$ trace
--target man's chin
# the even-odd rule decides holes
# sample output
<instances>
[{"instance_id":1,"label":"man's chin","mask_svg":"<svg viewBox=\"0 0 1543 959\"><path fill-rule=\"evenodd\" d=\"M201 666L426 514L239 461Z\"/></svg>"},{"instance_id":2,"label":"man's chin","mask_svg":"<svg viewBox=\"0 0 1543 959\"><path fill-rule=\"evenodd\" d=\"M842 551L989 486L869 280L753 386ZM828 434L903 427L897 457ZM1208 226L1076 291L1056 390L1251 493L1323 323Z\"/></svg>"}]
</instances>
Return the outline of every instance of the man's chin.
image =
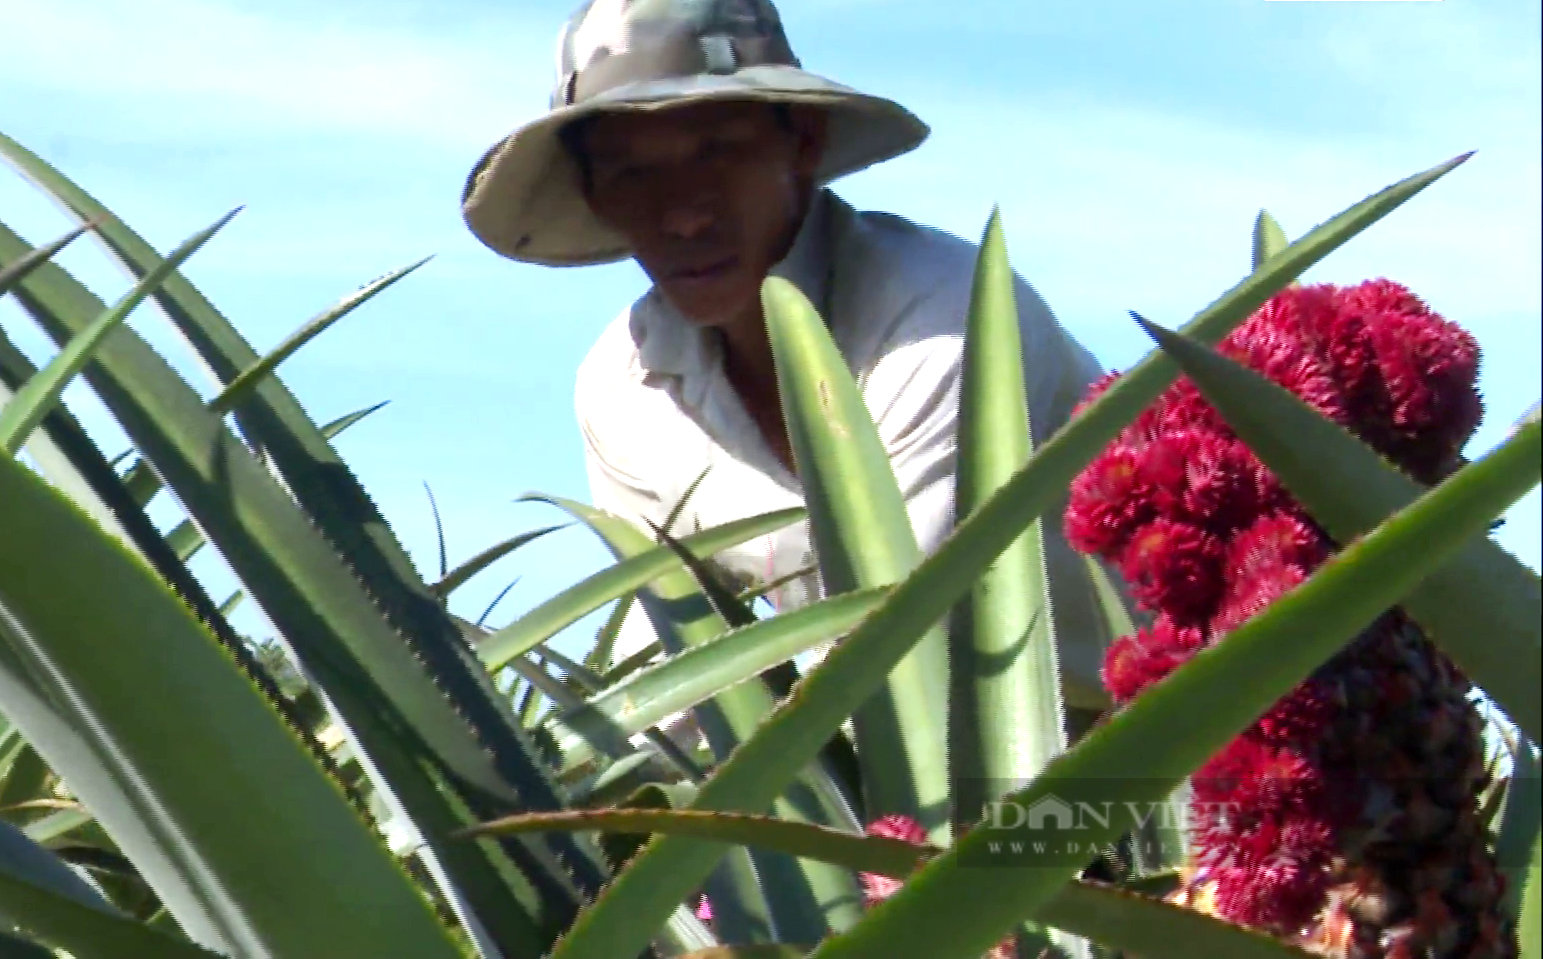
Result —
<instances>
[{"instance_id":1,"label":"man's chin","mask_svg":"<svg viewBox=\"0 0 1543 959\"><path fill-rule=\"evenodd\" d=\"M660 292L687 321L696 326L710 327L721 326L744 314L753 301L754 293L748 293L742 288L744 284L735 284L736 289L679 289L672 285L663 287Z\"/></svg>"}]
</instances>

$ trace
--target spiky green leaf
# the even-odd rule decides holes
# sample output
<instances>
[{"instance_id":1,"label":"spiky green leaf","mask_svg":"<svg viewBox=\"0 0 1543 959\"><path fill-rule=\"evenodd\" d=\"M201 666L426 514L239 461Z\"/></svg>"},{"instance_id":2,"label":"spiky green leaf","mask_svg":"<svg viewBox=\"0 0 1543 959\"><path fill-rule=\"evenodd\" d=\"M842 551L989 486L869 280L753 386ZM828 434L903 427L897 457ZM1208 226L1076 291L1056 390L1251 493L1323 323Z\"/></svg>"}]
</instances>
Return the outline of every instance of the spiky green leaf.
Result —
<instances>
[{"instance_id":1,"label":"spiky green leaf","mask_svg":"<svg viewBox=\"0 0 1543 959\"><path fill-rule=\"evenodd\" d=\"M1050 601L1041 522L1037 520L984 571L964 600L955 607L949 630L948 768L951 784L953 829L962 829L980 817L984 804L1035 775L1067 746L1066 720ZM1029 416L1014 274L1008 258L999 209L992 211L977 256L962 356L954 517L963 520L1028 461L1034 443ZM1023 931L1021 947L1038 952L1051 944L1044 931L1031 926ZM1082 944L1069 944L1076 952L1086 952Z\"/></svg>"},{"instance_id":2,"label":"spiky green leaf","mask_svg":"<svg viewBox=\"0 0 1543 959\"><path fill-rule=\"evenodd\" d=\"M480 803L531 802L532 793L517 798L510 783L520 777L502 774L463 717L476 698L463 688L452 702L376 605L386 591L366 593L356 574L264 466L210 413L200 398L127 326L102 345L85 375L139 450L143 450L201 528L209 532L248 591L274 622L289 651L323 688L370 759L369 771L381 770L426 836L432 853L450 859L460 894L475 903L484 927L493 929L506 956L541 954L578 896L566 884L569 875L543 850L506 850L522 858L522 869L545 884L538 886L485 844L441 850L439 836L488 812L468 809L465 795L477 792ZM99 300L51 263L35 272L16 292L23 307L58 341L101 310ZM20 254L20 239L0 227L0 263ZM503 751L503 759L525 761L535 772L521 788L542 784L538 759ZM333 528L368 520L347 511L332 515ZM450 654L472 660L457 632ZM570 858L574 869L593 861L582 854ZM271 377L255 388L258 396L275 387ZM468 669L460 676L473 685L481 672ZM420 583L423 603L439 608ZM357 564L360 553L348 553L349 562ZM514 725L500 712L495 720Z\"/></svg>"},{"instance_id":3,"label":"spiky green leaf","mask_svg":"<svg viewBox=\"0 0 1543 959\"><path fill-rule=\"evenodd\" d=\"M1261 210L1256 218L1253 233L1252 256L1252 266L1256 270L1271 257L1283 251L1290 245L1290 241L1277 221L1266 210Z\"/></svg>"},{"instance_id":4,"label":"spiky green leaf","mask_svg":"<svg viewBox=\"0 0 1543 959\"><path fill-rule=\"evenodd\" d=\"M1518 925L1521 959L1543 959L1543 834L1534 837L1527 873L1526 885Z\"/></svg>"},{"instance_id":5,"label":"spiky green leaf","mask_svg":"<svg viewBox=\"0 0 1543 959\"><path fill-rule=\"evenodd\" d=\"M485 549L447 573L429 589L436 595L443 598L448 596L462 585L503 557L549 533L566 528L569 524L557 524L525 532Z\"/></svg>"},{"instance_id":6,"label":"spiky green leaf","mask_svg":"<svg viewBox=\"0 0 1543 959\"><path fill-rule=\"evenodd\" d=\"M32 883L0 868L0 909L23 917L24 928L38 939L68 951L77 959L217 959L217 954L159 932L127 918L97 911ZM0 950L7 948L7 941L0 937Z\"/></svg>"},{"instance_id":7,"label":"spiky green leaf","mask_svg":"<svg viewBox=\"0 0 1543 959\"><path fill-rule=\"evenodd\" d=\"M562 630L607 603L629 595L641 587L680 566L680 560L669 547L660 545L628 557L566 589L535 607L515 622L496 632L480 645L478 655L489 670L497 670L517 656L524 655ZM804 514L802 507L776 511L725 524L682 538L681 542L698 555L710 555L798 521ZM533 495L524 498L539 500L544 497Z\"/></svg>"},{"instance_id":8,"label":"spiky green leaf","mask_svg":"<svg viewBox=\"0 0 1543 959\"><path fill-rule=\"evenodd\" d=\"M1522 910L1522 902L1528 881L1527 872L1534 865L1531 852L1543 826L1543 758L1532 744L1518 738L1511 745L1511 773L1505 793L1504 808L1495 841L1495 860L1506 877L1505 904L1507 916L1518 917Z\"/></svg>"},{"instance_id":9,"label":"spiky green leaf","mask_svg":"<svg viewBox=\"0 0 1543 959\"><path fill-rule=\"evenodd\" d=\"M99 912L114 915L119 913L93 887L36 839L7 822L0 820L0 874L10 874L54 895L66 898ZM0 899L0 927L4 926L4 918L16 920L22 916L14 907L8 909Z\"/></svg>"},{"instance_id":10,"label":"spiky green leaf","mask_svg":"<svg viewBox=\"0 0 1543 959\"><path fill-rule=\"evenodd\" d=\"M872 611L887 594L887 590L871 590L842 595L723 634L703 644L685 650L635 674L587 701L581 709L557 715L550 726L562 749L566 766L573 767L595 757L587 742L603 735L632 735L736 685L752 680L770 667L842 635Z\"/></svg>"},{"instance_id":11,"label":"spiky green leaf","mask_svg":"<svg viewBox=\"0 0 1543 959\"><path fill-rule=\"evenodd\" d=\"M36 686L25 694L13 671L0 668L8 711L51 766L63 775L131 857L167 863L156 888L190 933L209 946L255 956L319 953L362 958L400 947L425 956L456 956L442 926L388 852L227 653L152 573L18 463L0 459L0 522L7 530L7 549L0 552L0 640ZM296 893L294 862L307 861L305 894L273 897L276 887ZM103 637L119 635L131 623L139 642L102 642ZM228 763L231 743L241 743L242 763ZM242 828L230 829L230 810L242 809ZM67 596L92 597L92 602L60 602ZM256 806L249 799L259 793L268 801Z\"/></svg>"},{"instance_id":12,"label":"spiky green leaf","mask_svg":"<svg viewBox=\"0 0 1543 959\"><path fill-rule=\"evenodd\" d=\"M210 409L217 413L228 412L236 406L258 381L267 376L303 346L370 299L428 262L433 257L425 257L416 262L391 272L373 281L308 321L255 363L244 370L209 402Z\"/></svg>"},{"instance_id":13,"label":"spiky green leaf","mask_svg":"<svg viewBox=\"0 0 1543 959\"><path fill-rule=\"evenodd\" d=\"M72 242L93 226L88 223L77 227L56 240L32 250L15 262L0 270L0 297L4 296L10 289L18 284L35 269L50 260Z\"/></svg>"},{"instance_id":14,"label":"spiky green leaf","mask_svg":"<svg viewBox=\"0 0 1543 959\"><path fill-rule=\"evenodd\" d=\"M239 208L225 215L208 228L190 237L142 279L111 308L71 338L61 351L0 410L0 450L14 456L32 431L58 400L60 395L90 359L99 344L114 329L184 261L200 248L238 212Z\"/></svg>"},{"instance_id":15,"label":"spiky green leaf","mask_svg":"<svg viewBox=\"0 0 1543 959\"><path fill-rule=\"evenodd\" d=\"M758 885L774 929L785 938L817 937L828 928L844 928L858 919L860 894L855 877L820 864L802 864L775 853L752 853ZM664 646L678 653L701 647L726 633L728 626L705 599L692 575L681 564L676 545L663 547L676 559L676 567L639 592L640 600ZM772 710L775 701L763 682L747 682L718 692L711 701L695 707L694 714L716 758L728 756ZM842 791L817 761L800 774L792 789L769 803L780 817L824 824L850 823L855 820ZM580 518L597 533L620 562L656 548L640 530L615 517L571 501L551 497L546 500Z\"/></svg>"},{"instance_id":16,"label":"spiky green leaf","mask_svg":"<svg viewBox=\"0 0 1543 959\"><path fill-rule=\"evenodd\" d=\"M762 298L787 429L810 517L811 532L825 590L831 594L892 584L914 569L922 555L886 450L862 396L823 319L796 286L775 276L764 283ZM870 819L896 812L919 821L934 841L945 842L949 833L946 731L937 719L947 710L948 662L945 631L936 625L889 672L880 693L858 708L852 717L861 767L865 815Z\"/></svg>"},{"instance_id":17,"label":"spiky green leaf","mask_svg":"<svg viewBox=\"0 0 1543 959\"><path fill-rule=\"evenodd\" d=\"M1066 749L1065 713L1061 693L1040 523L1037 519L983 572L964 601L958 605L949 634L952 683L949 758L957 825L976 820L982 803L997 797L980 793L981 785L994 782L1003 789L1037 774L1050 759ZM965 339L961 387L955 517L965 519L1017 472L1030 457L1032 446L1013 273L1008 259L999 211L993 211L980 246ZM958 803L971 795L967 810Z\"/></svg>"}]
</instances>

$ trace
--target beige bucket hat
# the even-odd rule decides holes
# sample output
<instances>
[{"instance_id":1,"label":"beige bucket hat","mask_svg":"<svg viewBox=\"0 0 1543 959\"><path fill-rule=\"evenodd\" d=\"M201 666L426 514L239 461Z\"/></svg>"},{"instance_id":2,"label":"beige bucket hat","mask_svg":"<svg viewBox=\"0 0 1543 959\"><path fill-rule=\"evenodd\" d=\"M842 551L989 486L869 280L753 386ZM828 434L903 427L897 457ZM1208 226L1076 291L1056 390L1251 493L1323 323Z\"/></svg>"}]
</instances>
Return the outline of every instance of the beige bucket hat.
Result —
<instances>
[{"instance_id":1,"label":"beige bucket hat","mask_svg":"<svg viewBox=\"0 0 1543 959\"><path fill-rule=\"evenodd\" d=\"M709 100L745 100L818 106L828 113L828 144L818 175L821 185L914 149L928 137L929 127L897 103L854 90L804 70L790 48L772 0L589 0L570 18L559 36L557 82L548 113L511 133L485 153L469 177L462 196L463 217L473 234L490 249L510 259L552 266L592 265L624 259L631 254L626 242L593 216L583 196L579 172L558 136L562 128L574 121L603 112L659 110Z\"/></svg>"}]
</instances>

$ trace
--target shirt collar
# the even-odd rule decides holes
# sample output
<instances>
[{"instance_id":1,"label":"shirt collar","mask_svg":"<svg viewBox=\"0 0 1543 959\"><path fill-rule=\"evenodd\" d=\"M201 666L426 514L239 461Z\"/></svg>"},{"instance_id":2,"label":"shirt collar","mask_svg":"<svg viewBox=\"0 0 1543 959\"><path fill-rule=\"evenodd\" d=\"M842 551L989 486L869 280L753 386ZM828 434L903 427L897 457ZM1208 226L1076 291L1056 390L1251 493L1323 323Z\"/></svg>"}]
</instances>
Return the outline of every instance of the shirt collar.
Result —
<instances>
[{"instance_id":1,"label":"shirt collar","mask_svg":"<svg viewBox=\"0 0 1543 959\"><path fill-rule=\"evenodd\" d=\"M705 370L710 355L707 331L689 322L654 287L642 298L633 313L633 336L638 348L638 361L644 372L650 374L685 376ZM784 279L796 286L829 322L827 307L832 262L829 225L832 196L827 189L817 191L791 248L785 258L772 268L770 275Z\"/></svg>"}]
</instances>

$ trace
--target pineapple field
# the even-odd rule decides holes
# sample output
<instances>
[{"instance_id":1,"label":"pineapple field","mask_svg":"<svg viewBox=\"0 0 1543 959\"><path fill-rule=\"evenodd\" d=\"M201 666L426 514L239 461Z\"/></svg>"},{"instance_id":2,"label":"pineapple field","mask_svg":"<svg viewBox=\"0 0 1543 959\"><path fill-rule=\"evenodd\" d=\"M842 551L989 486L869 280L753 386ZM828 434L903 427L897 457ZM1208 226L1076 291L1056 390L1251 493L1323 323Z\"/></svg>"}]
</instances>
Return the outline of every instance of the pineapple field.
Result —
<instances>
[{"instance_id":1,"label":"pineapple field","mask_svg":"<svg viewBox=\"0 0 1543 959\"><path fill-rule=\"evenodd\" d=\"M639 959L1197 959L1541 959L1543 605L1538 576L1489 538L1496 519L1539 484L1543 437L1536 404L1498 446L1471 460L1462 454L1486 411L1475 339L1396 281L1303 285L1302 273L1463 166L1466 154L1385 187L1291 241L1267 212L1254 225L1251 272L1177 329L1131 314L1153 345L1141 361L1098 382L1054 436L1030 436L1005 228L996 214L984 228L966 337L955 533L922 556L870 414L822 319L792 284L768 279L762 295L806 506L695 531L641 530L579 501L531 494L601 540L615 561L498 628L451 612L450 597L472 577L560 527L535 527L432 577L422 575L332 441L378 407L319 422L283 381L282 363L311 339L416 270L416 263L362 286L264 355L179 270L235 216L231 213L162 254L73 180L19 143L0 136L0 155L80 223L62 238L24 238L0 223L0 288L57 348L38 365L0 329L0 956L28 959ZM1086 560L1111 637L1101 673L1109 708L1075 709L1062 695L1041 538L1056 523ZM722 550L802 520L813 527L827 597L795 611L762 615L756 598L776 584L733 582L712 561ZM154 306L220 386L207 399L124 320ZM135 283L119 301L106 304L53 259L89 236ZM79 379L105 404L133 448L103 450L60 398ZM620 614L638 598L662 642L626 658L613 654ZM947 662L946 714L908 666L921 649ZM226 562L240 590L217 598L189 564L205 548ZM595 613L604 621L580 656L552 642ZM660 724L689 710L710 735L684 745ZM239 607L257 608L272 635L251 636L232 623ZM158 495L177 506L170 529L149 512Z\"/></svg>"}]
</instances>

